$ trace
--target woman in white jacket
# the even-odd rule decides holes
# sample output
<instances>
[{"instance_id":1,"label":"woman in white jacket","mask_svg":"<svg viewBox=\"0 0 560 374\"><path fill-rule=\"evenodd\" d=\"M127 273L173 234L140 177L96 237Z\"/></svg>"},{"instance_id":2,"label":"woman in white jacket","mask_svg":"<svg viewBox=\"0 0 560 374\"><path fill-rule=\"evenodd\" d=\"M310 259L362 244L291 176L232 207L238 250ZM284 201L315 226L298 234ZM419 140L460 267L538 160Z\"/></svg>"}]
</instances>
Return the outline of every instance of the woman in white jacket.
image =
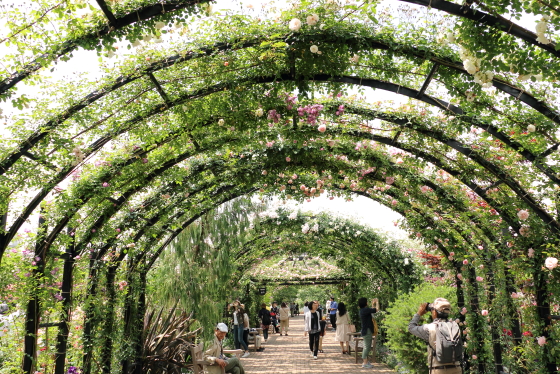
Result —
<instances>
[{"instance_id":1,"label":"woman in white jacket","mask_svg":"<svg viewBox=\"0 0 560 374\"><path fill-rule=\"evenodd\" d=\"M321 314L318 310L318 301L314 301L309 303L310 308L309 312L305 313L304 318L304 335L309 334L309 346L311 351L311 355L313 359L317 359L318 349L319 349L320 327L319 321L321 320Z\"/></svg>"}]
</instances>

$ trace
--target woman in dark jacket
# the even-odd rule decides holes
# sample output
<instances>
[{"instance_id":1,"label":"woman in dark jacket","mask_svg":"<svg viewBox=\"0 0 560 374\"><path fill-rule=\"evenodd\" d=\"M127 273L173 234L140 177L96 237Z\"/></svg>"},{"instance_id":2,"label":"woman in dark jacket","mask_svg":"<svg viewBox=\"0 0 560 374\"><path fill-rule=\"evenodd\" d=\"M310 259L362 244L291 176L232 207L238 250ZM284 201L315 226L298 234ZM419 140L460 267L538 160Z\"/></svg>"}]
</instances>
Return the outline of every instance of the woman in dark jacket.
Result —
<instances>
[{"instance_id":1,"label":"woman in dark jacket","mask_svg":"<svg viewBox=\"0 0 560 374\"><path fill-rule=\"evenodd\" d=\"M264 342L266 343L268 338L268 330L271 323L271 316L270 311L266 309L266 304L263 303L260 310L258 314L258 318L260 319L261 323L261 327L263 331Z\"/></svg>"},{"instance_id":2,"label":"woman in dark jacket","mask_svg":"<svg viewBox=\"0 0 560 374\"><path fill-rule=\"evenodd\" d=\"M377 312L379 307L377 298L372 300L372 306L377 306L370 309L367 305L367 298L361 298L357 301L360 308L359 313L362 327L361 334L363 337L363 346L362 357L363 361L362 368L371 368L374 366L368 362L368 355L372 345L374 327L372 318L372 314Z\"/></svg>"}]
</instances>

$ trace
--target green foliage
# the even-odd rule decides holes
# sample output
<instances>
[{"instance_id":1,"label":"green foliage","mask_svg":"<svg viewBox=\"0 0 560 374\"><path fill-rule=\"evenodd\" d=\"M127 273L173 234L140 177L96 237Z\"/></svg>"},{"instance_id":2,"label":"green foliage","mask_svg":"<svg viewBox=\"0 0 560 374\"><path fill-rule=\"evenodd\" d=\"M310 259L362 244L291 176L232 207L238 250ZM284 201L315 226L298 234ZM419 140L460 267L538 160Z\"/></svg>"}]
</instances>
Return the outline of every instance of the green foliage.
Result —
<instances>
[{"instance_id":1,"label":"green foliage","mask_svg":"<svg viewBox=\"0 0 560 374\"><path fill-rule=\"evenodd\" d=\"M413 373L424 374L428 373L427 364L427 349L424 341L408 332L408 323L417 311L420 304L426 302L432 302L438 297L442 297L448 299L451 303L453 308L456 304L456 289L452 287L425 283L415 288L415 290L407 294L401 294L390 306L384 319L383 326L387 334L387 346L397 358L398 364ZM427 313L423 318L426 324ZM455 306L453 310L459 313Z\"/></svg>"}]
</instances>

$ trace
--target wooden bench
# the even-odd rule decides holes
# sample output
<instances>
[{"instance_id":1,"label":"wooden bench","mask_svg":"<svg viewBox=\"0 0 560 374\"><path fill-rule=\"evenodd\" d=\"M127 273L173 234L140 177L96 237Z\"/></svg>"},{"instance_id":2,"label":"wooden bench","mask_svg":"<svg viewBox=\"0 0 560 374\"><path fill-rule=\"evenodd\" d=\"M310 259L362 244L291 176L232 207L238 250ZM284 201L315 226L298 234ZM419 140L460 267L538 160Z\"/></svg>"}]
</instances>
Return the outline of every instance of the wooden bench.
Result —
<instances>
[{"instance_id":1,"label":"wooden bench","mask_svg":"<svg viewBox=\"0 0 560 374\"><path fill-rule=\"evenodd\" d=\"M358 353L363 352L364 345L363 340L364 340L359 331L354 333L348 333L349 337L349 354L351 355L353 349L355 353L355 362L358 363L359 359ZM376 337L372 337L372 344L370 352L373 355L371 363L376 363L376 356L375 352L376 344Z\"/></svg>"},{"instance_id":2,"label":"wooden bench","mask_svg":"<svg viewBox=\"0 0 560 374\"><path fill-rule=\"evenodd\" d=\"M190 350L191 352L191 356L193 364L193 374L202 374L208 371L204 369L208 366L219 366L216 364L210 364L203 360L203 344L202 342L197 345L192 346ZM237 350L223 350L224 355L226 353L235 355L238 357L244 352L239 349ZM221 368L222 374L225 374L225 369Z\"/></svg>"}]
</instances>

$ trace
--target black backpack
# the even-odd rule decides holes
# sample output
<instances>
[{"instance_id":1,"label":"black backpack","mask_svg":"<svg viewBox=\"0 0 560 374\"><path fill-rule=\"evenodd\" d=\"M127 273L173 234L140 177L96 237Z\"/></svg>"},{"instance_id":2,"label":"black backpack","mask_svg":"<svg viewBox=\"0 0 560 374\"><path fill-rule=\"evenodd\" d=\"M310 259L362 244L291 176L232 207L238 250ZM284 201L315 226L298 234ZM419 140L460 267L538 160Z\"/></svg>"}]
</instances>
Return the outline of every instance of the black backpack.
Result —
<instances>
[{"instance_id":1,"label":"black backpack","mask_svg":"<svg viewBox=\"0 0 560 374\"><path fill-rule=\"evenodd\" d=\"M271 321L271 316L269 311L267 310L263 310L261 311L262 315L261 320L263 325L270 325Z\"/></svg>"}]
</instances>

